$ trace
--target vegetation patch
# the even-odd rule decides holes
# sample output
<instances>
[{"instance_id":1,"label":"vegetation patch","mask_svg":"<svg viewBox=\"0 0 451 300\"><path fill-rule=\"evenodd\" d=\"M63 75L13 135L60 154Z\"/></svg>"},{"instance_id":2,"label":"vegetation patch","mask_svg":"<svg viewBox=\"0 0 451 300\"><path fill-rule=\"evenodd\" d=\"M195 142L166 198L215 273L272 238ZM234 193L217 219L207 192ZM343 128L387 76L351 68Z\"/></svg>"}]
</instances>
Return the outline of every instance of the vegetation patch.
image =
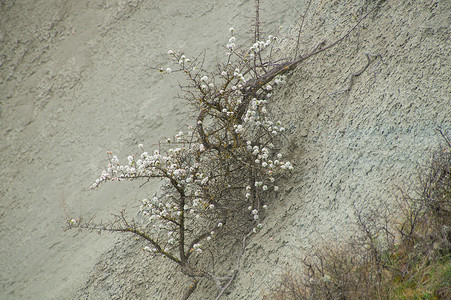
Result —
<instances>
[{"instance_id":1,"label":"vegetation patch","mask_svg":"<svg viewBox=\"0 0 451 300\"><path fill-rule=\"evenodd\" d=\"M401 215L395 217L389 213L388 206L366 214L357 211L357 223L360 235L343 245L337 245L321 248L303 259L304 274L300 275L287 271L282 277L278 285L264 299L429 299L450 299L451 295L451 148L450 138L443 131L439 130L446 143L435 152L429 167L419 177L420 185L414 197L404 193L398 203Z\"/></svg>"}]
</instances>

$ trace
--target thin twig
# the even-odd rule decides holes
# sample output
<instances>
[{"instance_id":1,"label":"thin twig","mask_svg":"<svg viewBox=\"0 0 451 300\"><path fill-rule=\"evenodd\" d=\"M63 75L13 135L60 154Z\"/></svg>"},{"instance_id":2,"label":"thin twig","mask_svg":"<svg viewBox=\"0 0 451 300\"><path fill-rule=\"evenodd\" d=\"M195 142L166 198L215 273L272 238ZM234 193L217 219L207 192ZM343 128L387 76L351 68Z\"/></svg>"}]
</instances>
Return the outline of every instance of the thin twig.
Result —
<instances>
[{"instance_id":1,"label":"thin twig","mask_svg":"<svg viewBox=\"0 0 451 300\"><path fill-rule=\"evenodd\" d=\"M241 252L238 257L236 264L236 268L233 273L230 279L227 283L222 289L215 299L215 300L219 300L220 298L228 287L229 287L232 282L236 277L240 266L241 258L243 255L245 251L247 238L252 235L253 231L250 231L243 239L242 244L242 248Z\"/></svg>"},{"instance_id":2,"label":"thin twig","mask_svg":"<svg viewBox=\"0 0 451 300\"><path fill-rule=\"evenodd\" d=\"M445 140L447 143L449 147L451 147L451 143L449 139L443 132L442 128L439 128L437 129L442 136Z\"/></svg>"},{"instance_id":3,"label":"thin twig","mask_svg":"<svg viewBox=\"0 0 451 300\"><path fill-rule=\"evenodd\" d=\"M302 17L302 20L300 25L299 28L298 32L297 41L296 45L294 58L296 58L298 53L300 41L301 34L305 19L310 7L312 1L310 0L308 1L307 7Z\"/></svg>"},{"instance_id":4,"label":"thin twig","mask_svg":"<svg viewBox=\"0 0 451 300\"><path fill-rule=\"evenodd\" d=\"M347 87L346 88L330 94L331 95L339 93L349 93L354 83L356 77L360 76L362 73L366 71L366 70L372 62L373 62L379 57L381 57L382 56L378 54L376 55L371 55L368 53L366 53L367 62L366 64L360 71L356 72L357 73L352 72L349 78L349 82ZM371 57L374 57L374 59L369 58Z\"/></svg>"}]
</instances>

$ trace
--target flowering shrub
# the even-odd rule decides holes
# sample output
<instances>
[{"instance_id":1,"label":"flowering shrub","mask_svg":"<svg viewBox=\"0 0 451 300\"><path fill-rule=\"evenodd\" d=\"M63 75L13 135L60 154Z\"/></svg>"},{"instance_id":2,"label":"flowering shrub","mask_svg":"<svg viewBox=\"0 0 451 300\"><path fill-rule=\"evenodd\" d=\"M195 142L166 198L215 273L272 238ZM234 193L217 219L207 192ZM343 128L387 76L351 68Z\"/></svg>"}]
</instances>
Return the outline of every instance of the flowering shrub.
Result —
<instances>
[{"instance_id":1,"label":"flowering shrub","mask_svg":"<svg viewBox=\"0 0 451 300\"><path fill-rule=\"evenodd\" d=\"M187 58L184 53L170 50L168 54L174 67L160 68L160 73L184 72L189 83L182 87L183 98L194 107L197 115L193 125L189 127L187 133L181 132L161 143L159 149L149 153L140 143L141 154L130 155L125 163L121 163L116 155L108 151L109 164L90 188L97 188L105 182L156 178L162 180L161 192L152 197L143 200L136 220L128 221L122 213L109 224L94 224L77 219L70 219L69 227L134 233L149 243L144 249L156 255L161 255L178 264L184 274L194 279L194 284L187 292L187 299L197 285L197 278L204 277L212 280L218 285L218 293L225 289L218 277L209 270L200 269L193 261L198 261L206 246L219 237L231 232L241 239L250 232L256 233L263 225L261 212L267 207L265 194L278 192L277 179L282 173L291 171L294 167L279 154L281 135L285 130L280 121L272 119L267 105L274 87L284 83L285 77L279 64L272 61L270 49L277 38L270 36L264 41L256 41L247 49L237 47L233 28L230 28L231 37L226 45L225 61L214 73L203 70L203 61ZM232 280L231 276L222 279Z\"/></svg>"}]
</instances>

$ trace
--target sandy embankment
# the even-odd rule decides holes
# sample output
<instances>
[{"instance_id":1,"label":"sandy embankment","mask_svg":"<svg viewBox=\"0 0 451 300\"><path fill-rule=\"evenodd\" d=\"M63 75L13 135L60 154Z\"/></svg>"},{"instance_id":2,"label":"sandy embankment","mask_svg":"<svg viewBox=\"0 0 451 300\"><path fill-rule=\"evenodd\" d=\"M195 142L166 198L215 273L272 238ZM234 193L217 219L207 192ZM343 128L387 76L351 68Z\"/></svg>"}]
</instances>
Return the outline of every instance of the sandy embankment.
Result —
<instances>
[{"instance_id":1,"label":"sandy embankment","mask_svg":"<svg viewBox=\"0 0 451 300\"><path fill-rule=\"evenodd\" d=\"M427 164L431 151L444 141L436 129L440 127L451 133L451 99L449 87L451 68L450 21L451 3L443 1L421 1L411 2L388 0L340 45L305 62L290 75L285 86L274 93L274 113L283 120L289 130L285 154L296 166L293 176L286 180L276 199L271 202L264 229L250 241L228 299L261 299L263 293L276 283L279 277L287 268L300 271L300 259L310 248L342 240L353 233L354 205L364 210L385 202L391 206L400 187L411 193L415 187L418 169ZM148 261L136 243L124 242L105 254L91 274L87 283L77 296L101 299L117 296L127 297L148 297L152 299L177 299L186 285L185 279L158 260ZM330 42L337 39L374 5L374 1L320 1L314 1L302 38L302 50L310 49L325 37ZM193 296L194 299L213 299L214 289L211 284L202 283ZM367 63L366 53L377 57L356 80L347 94L342 91L348 86L351 74L359 72ZM283 49L289 53L294 44L288 39Z\"/></svg>"}]
</instances>

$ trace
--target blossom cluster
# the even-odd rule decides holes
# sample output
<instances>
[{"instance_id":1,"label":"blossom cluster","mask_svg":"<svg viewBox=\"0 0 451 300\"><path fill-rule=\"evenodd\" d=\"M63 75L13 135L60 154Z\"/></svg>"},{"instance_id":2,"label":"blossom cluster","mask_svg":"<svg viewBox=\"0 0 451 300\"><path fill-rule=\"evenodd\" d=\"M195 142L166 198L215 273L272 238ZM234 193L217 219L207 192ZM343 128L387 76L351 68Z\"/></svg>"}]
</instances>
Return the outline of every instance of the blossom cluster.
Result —
<instances>
[{"instance_id":1,"label":"blossom cluster","mask_svg":"<svg viewBox=\"0 0 451 300\"><path fill-rule=\"evenodd\" d=\"M194 90L187 90L192 96L198 88L199 95L195 97L194 105L213 116L217 124L210 126L209 132L216 134L205 133L211 139L226 144L233 144L236 151L241 147L240 154L246 157L245 151L252 157L252 165L258 168L258 172L252 180L258 191L251 198L249 192L244 192L245 198L249 201L261 201L263 192L270 191L278 191L279 187L274 183L278 172L294 169L291 163L282 161L279 154L274 151L274 146L271 141L277 140L286 130L279 121L272 120L267 105L272 93L274 86L282 85L287 77L279 75L275 77L273 81L266 84L261 88L262 92L248 103L244 115L240 116L239 111L243 103L243 96L246 92L246 87L262 70L255 66L249 70L249 62L245 60L257 54L261 56L264 52L277 38L270 35L266 41L257 41L247 50L241 50L237 45L237 40L235 36L235 28L230 28L231 35L226 46L228 59L226 64L219 71L216 78L215 74L204 75L198 68L186 67L183 62L187 59L183 53L169 52L174 62L182 67L181 69L195 81ZM198 121L199 126L204 126L202 121ZM233 141L228 138L234 136Z\"/></svg>"},{"instance_id":2,"label":"blossom cluster","mask_svg":"<svg viewBox=\"0 0 451 300\"><path fill-rule=\"evenodd\" d=\"M277 37L270 35L266 41L258 41L253 44L249 49L251 52L258 53L264 50L270 46L273 42L277 40Z\"/></svg>"},{"instance_id":3,"label":"blossom cluster","mask_svg":"<svg viewBox=\"0 0 451 300\"><path fill-rule=\"evenodd\" d=\"M120 181L124 179L145 178L159 177L162 178L168 178L183 182L187 180L193 179L196 174L201 177L203 174L196 173L200 165L196 164L180 163L197 147L186 148L183 147L179 148L171 148L163 156L159 150L155 150L152 155L147 152L142 152L138 157L131 155L127 157L128 163L124 165L120 163L118 157L110 152L107 152L110 162L107 169L103 171L100 177L92 184L91 188L95 188L104 181Z\"/></svg>"},{"instance_id":4,"label":"blossom cluster","mask_svg":"<svg viewBox=\"0 0 451 300\"><path fill-rule=\"evenodd\" d=\"M180 242L179 232L181 224L184 223L182 230L194 232L196 228L205 223L205 217L210 217L214 212L215 205L207 201L204 193L211 181L203 170L203 165L194 158L203 151L203 144L192 143L183 147L170 148L162 153L158 149L151 154L145 151L138 155L128 155L126 164L121 164L117 156L108 151L109 166L93 184L90 188L96 188L104 181L113 181L132 180L142 178L161 178L164 184L162 185L163 195L143 200L140 209L140 214L146 218L146 227L149 234L164 247L164 251L168 252ZM176 136L176 140L183 140L184 132L179 132ZM210 241L216 233L212 231L204 240ZM196 243L194 249L197 253L201 252L200 243ZM216 224L219 228L223 225ZM138 147L143 149L142 144ZM157 249L148 248L153 251Z\"/></svg>"}]
</instances>

